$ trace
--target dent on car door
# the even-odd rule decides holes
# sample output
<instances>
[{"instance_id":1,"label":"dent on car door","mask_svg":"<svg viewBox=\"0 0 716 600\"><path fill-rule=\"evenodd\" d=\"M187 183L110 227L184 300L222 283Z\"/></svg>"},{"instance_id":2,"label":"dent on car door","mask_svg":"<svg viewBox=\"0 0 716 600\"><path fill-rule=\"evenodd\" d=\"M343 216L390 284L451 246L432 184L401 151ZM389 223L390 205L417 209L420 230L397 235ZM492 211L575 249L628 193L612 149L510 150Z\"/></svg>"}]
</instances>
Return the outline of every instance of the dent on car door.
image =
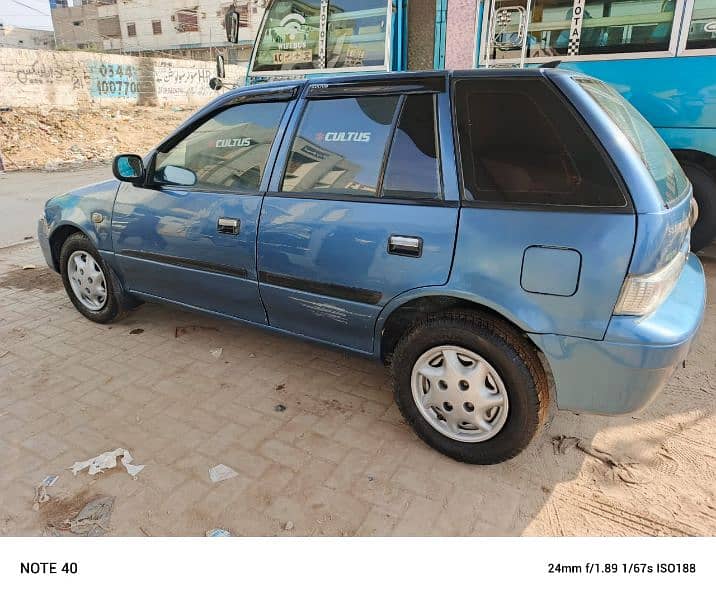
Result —
<instances>
[{"instance_id":1,"label":"dent on car door","mask_svg":"<svg viewBox=\"0 0 716 600\"><path fill-rule=\"evenodd\" d=\"M113 226L114 251L127 286L132 291L256 322L265 322L265 313L259 296L255 263L256 235L262 196L261 187L272 146L287 106L287 102L260 102L235 105L213 115L169 148L160 148L150 170L151 184L143 188L125 184L119 191L114 209Z\"/></svg>"},{"instance_id":2,"label":"dent on car door","mask_svg":"<svg viewBox=\"0 0 716 600\"><path fill-rule=\"evenodd\" d=\"M277 164L286 166L276 177L263 203L258 244L258 259L261 294L272 326L366 352L372 350L374 322L383 307L394 297L412 288L444 284L449 276L458 210L456 203L443 200L436 119L437 94L396 95L307 99L299 123Z\"/></svg>"}]
</instances>

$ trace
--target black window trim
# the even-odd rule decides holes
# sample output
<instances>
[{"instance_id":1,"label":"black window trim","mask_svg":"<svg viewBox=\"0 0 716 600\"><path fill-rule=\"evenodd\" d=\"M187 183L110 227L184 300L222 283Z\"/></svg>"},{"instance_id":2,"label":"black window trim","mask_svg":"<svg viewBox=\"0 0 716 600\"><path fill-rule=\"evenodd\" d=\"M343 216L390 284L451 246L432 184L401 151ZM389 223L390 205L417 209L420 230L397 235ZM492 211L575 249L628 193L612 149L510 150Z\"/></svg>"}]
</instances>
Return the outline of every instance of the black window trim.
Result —
<instances>
[{"instance_id":1,"label":"black window trim","mask_svg":"<svg viewBox=\"0 0 716 600\"><path fill-rule=\"evenodd\" d=\"M436 203L445 201L445 197L443 176L440 130L439 125L438 94L434 92L423 92L419 95L428 95L432 97L434 138L438 171L438 193L436 197L432 198L421 198L421 200L425 200ZM408 95L404 94L401 98L401 103L397 111L397 115L392 127L391 132L379 178L379 186L377 192L379 198L384 198L384 180L386 171L395 141L395 135L407 103L407 99ZM399 199L405 196L399 196L395 197L387 196L391 198ZM412 200L410 197L405 200Z\"/></svg>"},{"instance_id":2,"label":"black window trim","mask_svg":"<svg viewBox=\"0 0 716 600\"><path fill-rule=\"evenodd\" d=\"M355 97L359 95L384 96L423 93L447 93L447 81L444 73L438 73L434 75L429 74L421 77L392 77L388 79L371 79L354 81L320 82L307 84L306 91L303 97L314 99Z\"/></svg>"},{"instance_id":3,"label":"black window trim","mask_svg":"<svg viewBox=\"0 0 716 600\"><path fill-rule=\"evenodd\" d=\"M260 185L256 190L248 190L189 186L160 182L155 179L155 171L158 154L169 152L203 125L216 116L231 108L246 104L263 104L285 102L286 106L280 120L283 121L291 101L296 97L300 86L297 85L277 91L265 92L249 92L230 99L217 106L165 140L152 152L149 163L143 187L150 189L176 191L189 191L197 193L205 193L244 196L251 196L264 195ZM283 142L283 136L279 136L280 128L280 122L274 137L265 166L266 170L262 176L263 181L268 169L273 148L279 141Z\"/></svg>"},{"instance_id":4,"label":"black window trim","mask_svg":"<svg viewBox=\"0 0 716 600\"><path fill-rule=\"evenodd\" d=\"M571 212L613 214L634 214L635 210L631 196L621 174L599 139L589 125L564 94L551 80L537 71L534 75L521 72L519 76L506 76L502 75L488 76L483 75L477 76L462 72L454 76L450 88L450 98L453 133L453 139L461 207L506 210L525 210L543 212ZM587 136L593 142L615 180L625 200L625 205L621 207L597 206L566 204L537 204L476 200L468 199L465 192L463 164L457 116L457 86L458 82L485 79L520 81L525 79L530 80L542 80L558 99L573 116Z\"/></svg>"},{"instance_id":5,"label":"black window trim","mask_svg":"<svg viewBox=\"0 0 716 600\"><path fill-rule=\"evenodd\" d=\"M400 205L409 205L454 207L456 202L449 202L445 199L441 151L440 146L439 112L437 100L438 92L432 91L423 88L417 93L433 95L433 102L435 138L439 175L439 196L434 198L414 198L382 196L385 171L395 137L395 132L404 108L407 94L403 92L381 93L363 93L359 96L355 94L337 96L323 95L311 98L308 93L303 94L302 105L295 115L295 127L290 142L284 138L282 145L286 143L286 156L279 181L277 183L278 191L268 191L266 197L298 199L314 198L320 200L327 200ZM282 190L289 163L294 142L299 132L309 102L330 99L359 98L364 96L398 96L398 105L395 112L381 164L375 196L367 196L356 194L343 194L336 192L319 192L312 190L297 192ZM429 79L438 79L436 76Z\"/></svg>"}]
</instances>

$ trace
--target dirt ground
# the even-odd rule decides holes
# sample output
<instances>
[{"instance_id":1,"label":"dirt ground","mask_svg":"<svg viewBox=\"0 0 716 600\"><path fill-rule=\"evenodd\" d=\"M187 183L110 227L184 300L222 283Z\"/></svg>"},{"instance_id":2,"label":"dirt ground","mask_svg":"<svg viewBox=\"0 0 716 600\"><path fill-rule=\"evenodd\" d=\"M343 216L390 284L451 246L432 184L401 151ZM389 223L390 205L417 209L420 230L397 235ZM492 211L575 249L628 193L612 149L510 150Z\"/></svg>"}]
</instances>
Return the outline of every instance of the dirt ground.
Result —
<instances>
[{"instance_id":1,"label":"dirt ground","mask_svg":"<svg viewBox=\"0 0 716 600\"><path fill-rule=\"evenodd\" d=\"M146 107L123 107L119 108L98 108L76 111L53 109L46 111L16 108L0 113L0 149L7 171L25 169L40 169L53 170L109 161L117 154L123 152L136 153L142 155L159 142L191 114L191 110L174 110L170 108Z\"/></svg>"},{"instance_id":2,"label":"dirt ground","mask_svg":"<svg viewBox=\"0 0 716 600\"><path fill-rule=\"evenodd\" d=\"M684 368L680 368L659 398L641 414L612 418L556 412L546 430L517 458L500 466L480 467L461 465L430 450L411 433L394 405L387 374L381 365L324 347L157 305L144 305L125 321L109 326L94 325L74 311L56 275L44 267L35 243L0 250L0 535L61 535L86 501L107 496L114 500L107 535L203 535L209 528L224 527L236 535L399 535L716 536L716 363L716 249L701 256L708 275L710 295L705 323ZM134 481L121 466L93 476L68 472L69 465L119 447L131 450L137 464L147 465ZM33 510L34 486L51 473L61 476L47 491L52 499ZM211 483L207 469L222 463L237 471L235 479Z\"/></svg>"}]
</instances>

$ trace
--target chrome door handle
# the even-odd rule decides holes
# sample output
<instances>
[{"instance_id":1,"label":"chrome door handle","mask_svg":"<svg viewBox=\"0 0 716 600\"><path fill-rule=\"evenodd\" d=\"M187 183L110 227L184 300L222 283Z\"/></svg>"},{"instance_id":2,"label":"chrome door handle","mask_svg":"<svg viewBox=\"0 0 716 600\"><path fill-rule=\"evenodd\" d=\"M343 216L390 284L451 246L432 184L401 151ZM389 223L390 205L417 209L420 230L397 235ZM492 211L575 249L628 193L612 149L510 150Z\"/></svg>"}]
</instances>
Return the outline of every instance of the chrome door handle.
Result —
<instances>
[{"instance_id":1,"label":"chrome door handle","mask_svg":"<svg viewBox=\"0 0 716 600\"><path fill-rule=\"evenodd\" d=\"M388 242L388 252L395 255L411 257L420 257L422 254L423 242L422 238L409 236L397 235L391 235Z\"/></svg>"},{"instance_id":2,"label":"chrome door handle","mask_svg":"<svg viewBox=\"0 0 716 600\"><path fill-rule=\"evenodd\" d=\"M238 235L240 231L240 220L233 218L227 218L223 217L218 219L217 228L218 232L220 233L232 235Z\"/></svg>"}]
</instances>

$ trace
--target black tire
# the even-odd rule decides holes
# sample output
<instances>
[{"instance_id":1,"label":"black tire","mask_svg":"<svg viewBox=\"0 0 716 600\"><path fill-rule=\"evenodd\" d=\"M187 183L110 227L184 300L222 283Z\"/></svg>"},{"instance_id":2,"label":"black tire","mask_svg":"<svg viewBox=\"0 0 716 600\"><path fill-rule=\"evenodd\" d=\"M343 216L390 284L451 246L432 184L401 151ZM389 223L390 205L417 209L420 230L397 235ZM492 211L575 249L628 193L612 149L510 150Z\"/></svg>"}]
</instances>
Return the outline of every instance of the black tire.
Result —
<instances>
[{"instance_id":1,"label":"black tire","mask_svg":"<svg viewBox=\"0 0 716 600\"><path fill-rule=\"evenodd\" d=\"M397 343L392 363L395 398L402 415L422 440L438 451L458 461L473 464L496 464L513 458L526 448L545 421L548 413L549 399L548 380L538 356L527 340L498 319L475 311L452 311L431 316L413 325ZM507 419L501 430L493 438L480 442L469 442L454 440L435 429L419 411L413 399L411 384L414 363L428 350L441 345L455 345L477 353L493 366L503 381L509 398L509 407Z\"/></svg>"},{"instance_id":2,"label":"black tire","mask_svg":"<svg viewBox=\"0 0 716 600\"><path fill-rule=\"evenodd\" d=\"M694 187L694 194L699 210L699 217L692 230L691 237L691 247L694 252L701 250L710 244L716 236L716 177L702 166L686 162L681 165Z\"/></svg>"},{"instance_id":3,"label":"black tire","mask_svg":"<svg viewBox=\"0 0 716 600\"><path fill-rule=\"evenodd\" d=\"M94 322L103 324L115 322L126 316L131 308L136 307L136 302L124 292L116 275L101 257L99 253L87 237L81 233L75 233L67 238L62 246L60 254L60 268L63 282L67 295L77 310L88 319ZM75 251L84 251L91 255L100 267L105 275L105 282L107 293L107 299L101 310L94 311L84 306L76 296L70 284L67 265L70 257Z\"/></svg>"}]
</instances>

